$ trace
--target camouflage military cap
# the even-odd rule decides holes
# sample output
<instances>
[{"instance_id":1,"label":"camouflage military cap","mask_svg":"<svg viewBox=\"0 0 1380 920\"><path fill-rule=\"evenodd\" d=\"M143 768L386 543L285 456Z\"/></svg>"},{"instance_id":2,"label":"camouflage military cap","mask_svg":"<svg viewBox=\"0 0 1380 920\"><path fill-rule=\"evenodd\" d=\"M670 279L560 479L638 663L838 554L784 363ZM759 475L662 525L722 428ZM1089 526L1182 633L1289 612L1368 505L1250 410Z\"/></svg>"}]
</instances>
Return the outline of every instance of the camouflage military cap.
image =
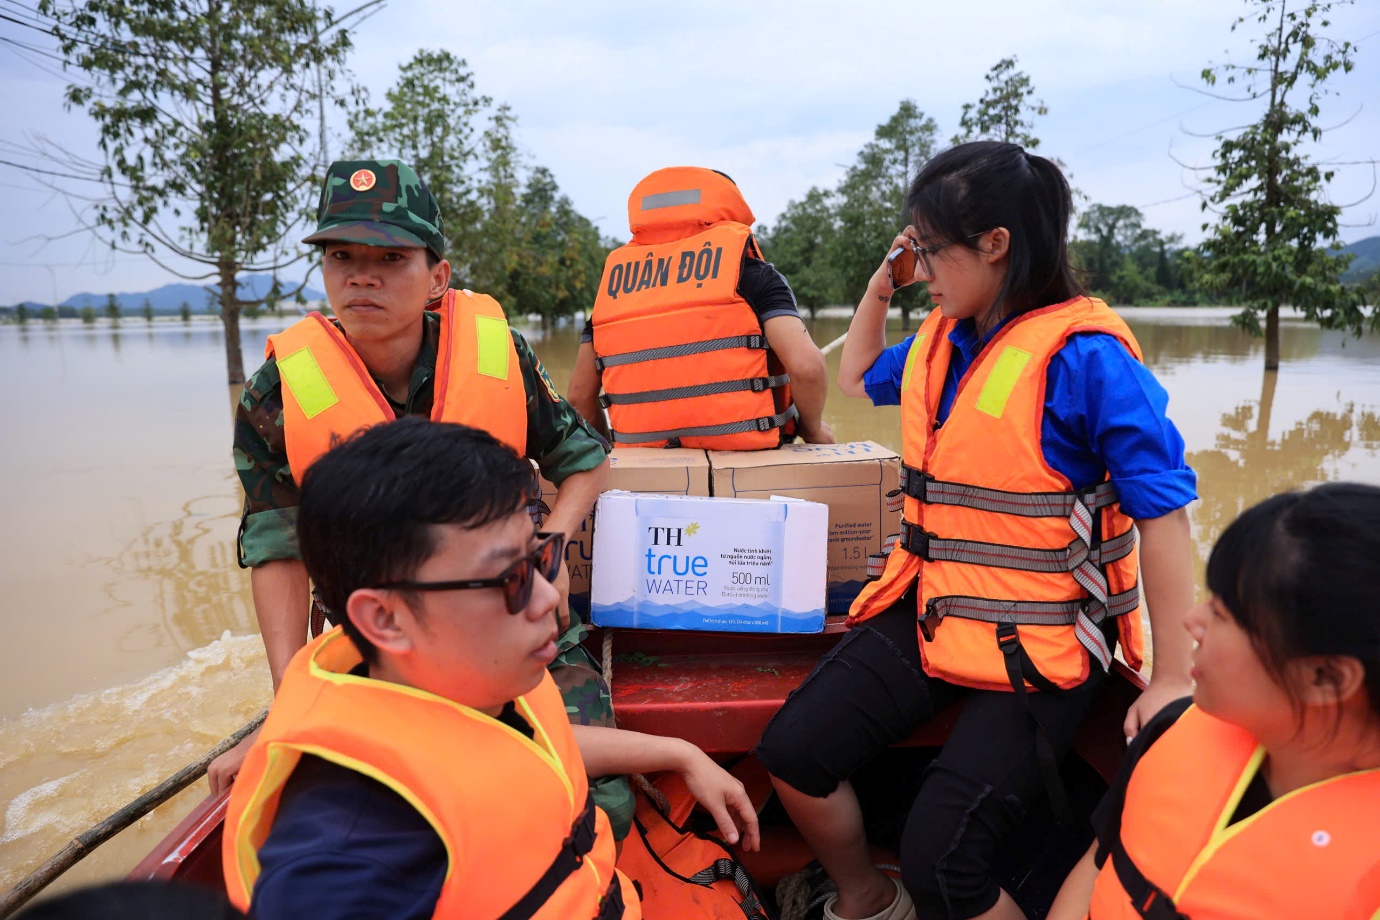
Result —
<instances>
[{"instance_id":1,"label":"camouflage military cap","mask_svg":"<svg viewBox=\"0 0 1380 920\"><path fill-rule=\"evenodd\" d=\"M445 244L442 220L436 199L413 169L399 160L340 160L331 164L321 193L316 231L303 239L304 243L352 242L383 247L426 248L438 258L443 258Z\"/></svg>"}]
</instances>

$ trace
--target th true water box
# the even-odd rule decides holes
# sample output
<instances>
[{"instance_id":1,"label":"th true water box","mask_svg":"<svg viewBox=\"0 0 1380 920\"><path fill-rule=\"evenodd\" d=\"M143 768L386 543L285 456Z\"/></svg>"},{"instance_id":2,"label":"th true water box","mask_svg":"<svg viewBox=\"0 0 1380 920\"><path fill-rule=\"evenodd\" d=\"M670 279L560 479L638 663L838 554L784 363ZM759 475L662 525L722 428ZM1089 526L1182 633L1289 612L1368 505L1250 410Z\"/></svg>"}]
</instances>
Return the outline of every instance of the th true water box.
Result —
<instances>
[{"instance_id":1,"label":"th true water box","mask_svg":"<svg viewBox=\"0 0 1380 920\"><path fill-rule=\"evenodd\" d=\"M636 494L611 490L599 497L597 515L599 539L595 542L591 600L592 622L601 627L678 629L768 633L808 633L823 630L826 593L828 510L823 504L787 498L745 500Z\"/></svg>"}]
</instances>

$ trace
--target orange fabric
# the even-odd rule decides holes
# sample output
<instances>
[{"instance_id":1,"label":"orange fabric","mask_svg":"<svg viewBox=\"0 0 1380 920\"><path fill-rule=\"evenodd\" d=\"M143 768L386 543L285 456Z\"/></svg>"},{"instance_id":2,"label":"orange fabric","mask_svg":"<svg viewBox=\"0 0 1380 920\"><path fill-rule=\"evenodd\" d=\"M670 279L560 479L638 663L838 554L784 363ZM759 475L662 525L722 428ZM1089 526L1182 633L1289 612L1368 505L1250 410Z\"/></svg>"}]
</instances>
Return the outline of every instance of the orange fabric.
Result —
<instances>
[{"instance_id":1,"label":"orange fabric","mask_svg":"<svg viewBox=\"0 0 1380 920\"><path fill-rule=\"evenodd\" d=\"M1370 920L1380 909L1380 846L1376 846L1380 817L1380 770L1351 773L1283 795L1260 812L1228 826L1243 791L1256 772L1264 754L1245 730L1210 716L1194 706L1144 753L1129 782L1122 819L1122 845L1143 875L1175 900L1178 910L1196 920L1267 920L1312 917L1340 920ZM1140 920L1108 859L1095 883L1089 915L1097 920Z\"/></svg>"},{"instance_id":2,"label":"orange fabric","mask_svg":"<svg viewBox=\"0 0 1380 920\"><path fill-rule=\"evenodd\" d=\"M259 869L257 853L268 836L283 786L303 754L312 754L371 776L401 794L428 820L445 845L449 859L446 878L434 917L474 920L500 917L540 879L562 846L586 802L588 780L558 691L548 674L534 690L517 700L518 711L532 724L536 738L529 739L495 719L444 698L397 684L349 675L361 656L338 627L311 642L292 659L262 730L233 787L225 824L223 863L229 897L238 908L247 911ZM595 846L534 917L552 920L595 916L615 870L615 845L606 814L597 812ZM630 884L619 875L628 920L640 917L637 895Z\"/></svg>"},{"instance_id":3,"label":"orange fabric","mask_svg":"<svg viewBox=\"0 0 1380 920\"><path fill-rule=\"evenodd\" d=\"M290 467L298 482L307 468L332 446L360 429L396 419L395 413L356 352L336 325L315 311L282 332L268 337L264 357L286 358L308 348L339 401L310 417L293 393L286 376L282 380L285 437ZM506 321L502 308L493 298L450 289L432 308L441 313L441 332L437 360L432 420L458 423L484 429L522 454L526 446L526 394L515 348L509 339L506 380L478 373L478 317L487 317Z\"/></svg>"},{"instance_id":4,"label":"orange fabric","mask_svg":"<svg viewBox=\"0 0 1380 920\"><path fill-rule=\"evenodd\" d=\"M751 231L752 213L732 183L711 170L679 166L652 173L636 186L628 202L633 241L609 254L592 313L594 354L600 359L643 350L737 336L762 336L762 327L750 305L737 293L743 253L758 255ZM782 373L774 357L766 348L734 348L606 367L601 372L602 389L611 397L664 389L763 378ZM611 426L616 433L629 435L773 417L791 405L788 385L772 389L712 394L642 403L608 405ZM725 450L751 450L777 447L782 441L781 429L724 435L681 437L681 446ZM666 439L627 446L664 447ZM699 196L697 201L681 204L658 204Z\"/></svg>"},{"instance_id":5,"label":"orange fabric","mask_svg":"<svg viewBox=\"0 0 1380 920\"><path fill-rule=\"evenodd\" d=\"M704 885L686 880L724 859L737 860L733 853L717 840L684 830L696 803L679 774L666 773L653 784L668 800L669 810L664 815L641 790L636 792L636 809L633 829L623 843L617 866L639 889L645 914L650 917L672 920L767 920L760 906L760 894L754 888L752 895L759 903L746 909L741 905L746 899L732 880L724 879Z\"/></svg>"},{"instance_id":6,"label":"orange fabric","mask_svg":"<svg viewBox=\"0 0 1380 920\"><path fill-rule=\"evenodd\" d=\"M1083 297L1027 313L1004 326L974 362L961 382L950 416L936 432L934 424L952 350L948 336L955 324L932 310L918 332L902 394L903 462L940 480L1017 493L1064 492L1073 485L1045 462L1040 443L1048 363L1070 335L1084 331L1106 332L1116 337L1140 360L1140 349L1127 325L1101 301ZM953 596L1033 602L1067 601L1088 596L1069 573L1043 573L948 561L924 562L899 546L891 553L881 579L866 585L850 609L850 622L860 622L894 604L917 579L921 612L930 599ZM1036 518L921 502L906 496L903 518L939 537L1044 549L1063 549L1076 535L1066 518ZM950 616L940 622L933 640L920 642L926 673L964 686L997 690L1011 690L993 624ZM1075 626L1017 626L1018 638L1040 673L1061 689L1079 685L1090 675L1091 658L1075 636ZM1029 354L998 418L978 408L980 396L1007 347ZM1119 639L1128 663L1138 669L1144 653L1140 609L1118 618ZM1136 553L1104 566L1111 595L1131 589L1137 582ZM1125 533L1134 523L1114 505L1101 511L1103 540Z\"/></svg>"}]
</instances>

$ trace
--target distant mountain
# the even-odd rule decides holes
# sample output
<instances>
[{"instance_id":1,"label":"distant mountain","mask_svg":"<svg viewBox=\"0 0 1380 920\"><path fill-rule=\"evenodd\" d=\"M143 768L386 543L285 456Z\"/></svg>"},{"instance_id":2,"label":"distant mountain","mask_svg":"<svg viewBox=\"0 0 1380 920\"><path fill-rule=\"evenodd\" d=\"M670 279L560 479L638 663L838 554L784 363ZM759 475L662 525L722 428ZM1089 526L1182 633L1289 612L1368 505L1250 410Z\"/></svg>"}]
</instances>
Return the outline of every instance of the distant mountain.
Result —
<instances>
[{"instance_id":1,"label":"distant mountain","mask_svg":"<svg viewBox=\"0 0 1380 920\"><path fill-rule=\"evenodd\" d=\"M1354 255L1354 259L1342 278L1343 282L1358 282L1367 278L1380 269L1380 235L1358 241L1344 247L1341 253Z\"/></svg>"},{"instance_id":2,"label":"distant mountain","mask_svg":"<svg viewBox=\"0 0 1380 920\"><path fill-rule=\"evenodd\" d=\"M184 301L198 314L207 312L209 294L205 286L187 283L165 285L147 292L114 294L123 315L141 315L146 298L151 304L156 315L178 314ZM251 274L240 278L240 297L251 299L264 297L272 287L272 276L268 274ZM109 294L81 293L67 299L60 305L78 310L87 306L103 312ZM307 287L300 293L308 301L324 300L326 295L318 289ZM291 292L296 283L280 279L280 286ZM210 285L211 289L218 292L220 285Z\"/></svg>"}]
</instances>

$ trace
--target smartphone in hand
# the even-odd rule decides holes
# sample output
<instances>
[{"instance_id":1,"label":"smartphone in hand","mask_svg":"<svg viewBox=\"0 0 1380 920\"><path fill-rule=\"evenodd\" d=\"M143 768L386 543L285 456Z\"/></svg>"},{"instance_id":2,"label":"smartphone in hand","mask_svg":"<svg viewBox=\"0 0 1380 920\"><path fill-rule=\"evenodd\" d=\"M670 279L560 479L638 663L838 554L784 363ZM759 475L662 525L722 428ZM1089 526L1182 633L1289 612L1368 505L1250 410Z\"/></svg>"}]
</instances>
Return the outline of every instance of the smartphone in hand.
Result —
<instances>
[{"instance_id":1,"label":"smartphone in hand","mask_svg":"<svg viewBox=\"0 0 1380 920\"><path fill-rule=\"evenodd\" d=\"M893 285L898 288L914 280L917 261L917 255L913 245L898 247L889 254L887 258L890 268Z\"/></svg>"}]
</instances>

